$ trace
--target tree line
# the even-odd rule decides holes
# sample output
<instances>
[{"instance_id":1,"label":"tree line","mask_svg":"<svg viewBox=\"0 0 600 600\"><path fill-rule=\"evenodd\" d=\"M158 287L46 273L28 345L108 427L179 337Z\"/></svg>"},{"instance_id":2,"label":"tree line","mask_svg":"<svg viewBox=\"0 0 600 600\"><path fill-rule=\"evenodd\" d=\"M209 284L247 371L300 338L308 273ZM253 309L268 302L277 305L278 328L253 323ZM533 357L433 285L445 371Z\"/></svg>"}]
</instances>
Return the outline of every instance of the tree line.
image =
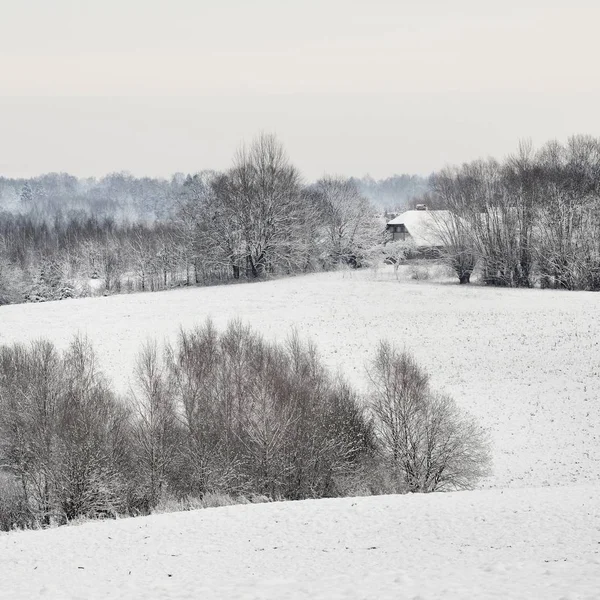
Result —
<instances>
[{"instance_id":1,"label":"tree line","mask_svg":"<svg viewBox=\"0 0 600 600\"><path fill-rule=\"evenodd\" d=\"M190 174L176 173L170 179L143 177L138 178L126 172L110 174L100 178L78 178L66 173L51 173L31 178L9 178L0 176L0 211L16 214L32 213L53 219L55 215L80 217L94 216L100 219L109 217L119 221L149 222L166 219L171 216ZM413 200L428 190L428 178L404 174L376 180L369 176L349 178L361 194L371 201L378 210L389 209L398 211L407 208ZM204 175L210 177L215 171L203 171Z\"/></svg>"},{"instance_id":2,"label":"tree line","mask_svg":"<svg viewBox=\"0 0 600 600\"><path fill-rule=\"evenodd\" d=\"M51 216L38 207L19 214L0 213L0 303L59 299L91 293L91 288L106 292L158 290L180 285L219 283L242 278L253 279L333 268L341 264L357 267L368 261L371 254L385 239L384 222L352 179L327 176L307 186L276 137L262 134L249 146L239 150L230 169L223 173L203 172L167 186L171 198L165 205L168 216L160 219L131 221L113 216L59 211Z\"/></svg>"},{"instance_id":3,"label":"tree line","mask_svg":"<svg viewBox=\"0 0 600 600\"><path fill-rule=\"evenodd\" d=\"M292 334L285 345L272 344L239 322L233 322L221 333L209 321L191 331L181 331L175 344L160 348L149 342L140 351L135 370L135 382L126 398L116 395L108 379L99 372L90 342L79 337L62 353L49 341L0 347L0 529L40 527L68 522L74 519L146 514L170 499L200 499L211 493L239 498L300 499L367 494L438 491L471 488L489 469L489 447L485 434L469 416L461 412L451 398L431 390L427 375L407 352L400 352L382 342L369 370L371 390L364 398L339 376L332 376L324 367L314 347Z\"/></svg>"},{"instance_id":4,"label":"tree line","mask_svg":"<svg viewBox=\"0 0 600 600\"><path fill-rule=\"evenodd\" d=\"M101 219L109 217L117 221L151 222L158 219L163 220L169 217L186 179L184 174L178 173L169 179L162 179L145 177L137 178L128 173L113 173L101 178L78 178L65 173L52 173L26 179L13 179L0 176L0 211L15 214L31 214L38 218L53 219L57 216L68 219L75 218L81 219L91 216Z\"/></svg>"},{"instance_id":5,"label":"tree line","mask_svg":"<svg viewBox=\"0 0 600 600\"><path fill-rule=\"evenodd\" d=\"M551 288L573 290L600 290L600 139L589 136L573 136L564 144L552 140L536 151L530 143L522 143L516 153L501 162L494 159L480 160L460 166L447 168L432 177L430 196L439 206L448 210L448 214L438 213L436 229L445 246L444 257L453 267L462 284L468 282L472 272L478 264L485 283L498 286Z\"/></svg>"}]
</instances>

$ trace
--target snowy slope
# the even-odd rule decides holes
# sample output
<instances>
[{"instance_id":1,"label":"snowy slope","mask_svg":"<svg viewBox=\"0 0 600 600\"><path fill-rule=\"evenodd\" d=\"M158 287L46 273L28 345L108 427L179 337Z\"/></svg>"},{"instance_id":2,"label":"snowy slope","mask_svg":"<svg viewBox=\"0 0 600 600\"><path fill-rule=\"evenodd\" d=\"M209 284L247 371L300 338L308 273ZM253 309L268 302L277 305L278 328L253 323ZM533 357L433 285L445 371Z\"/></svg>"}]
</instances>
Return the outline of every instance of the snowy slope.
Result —
<instances>
[{"instance_id":1,"label":"snowy slope","mask_svg":"<svg viewBox=\"0 0 600 600\"><path fill-rule=\"evenodd\" d=\"M394 496L249 505L82 525L38 532L22 532L0 535L0 598L29 599L123 598L132 600L153 598L262 598L266 599L303 598L395 598L494 598L585 599L600 598L600 486L515 490L491 490L445 494Z\"/></svg>"},{"instance_id":2,"label":"snowy slope","mask_svg":"<svg viewBox=\"0 0 600 600\"><path fill-rule=\"evenodd\" d=\"M122 392L127 390L136 354L146 338L173 338L180 326L192 327L210 315L218 326L224 326L231 317L240 317L271 338L284 340L293 326L316 343L326 362L361 387L366 385L365 366L374 353L378 340L385 337L412 350L433 376L433 385L452 394L461 405L471 411L490 431L494 446L494 476L484 486L514 487L600 483L600 297L594 293L496 289L423 282L397 281L389 271L374 273L330 273L259 283L67 301L35 305L0 306L0 344L44 336L64 347L76 332L87 333L97 350L101 366Z\"/></svg>"},{"instance_id":3,"label":"snowy slope","mask_svg":"<svg viewBox=\"0 0 600 600\"><path fill-rule=\"evenodd\" d=\"M172 339L180 326L190 327L210 316L219 327L238 316L272 339L284 340L293 326L316 342L326 362L363 389L366 383L365 366L383 336L409 348L432 374L433 384L450 393L489 429L494 443L494 476L479 491L444 494L327 500L240 506L97 523L43 531L0 534L0 598L446 598L600 598L600 312L597 294L495 289L396 280L391 272L322 274L264 283L30 305L0 307L0 344L46 337L64 348L75 333L86 333L94 343L102 368L125 393L140 344L148 338Z\"/></svg>"}]
</instances>

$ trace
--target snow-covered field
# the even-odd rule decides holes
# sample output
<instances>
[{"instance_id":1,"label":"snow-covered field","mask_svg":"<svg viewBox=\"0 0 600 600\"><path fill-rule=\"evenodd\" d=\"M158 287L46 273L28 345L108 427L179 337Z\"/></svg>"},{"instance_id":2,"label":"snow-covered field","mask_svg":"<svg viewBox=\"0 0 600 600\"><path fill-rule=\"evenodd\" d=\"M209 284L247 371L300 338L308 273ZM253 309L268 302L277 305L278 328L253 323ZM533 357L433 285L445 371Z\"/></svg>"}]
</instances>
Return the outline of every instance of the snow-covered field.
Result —
<instances>
[{"instance_id":1,"label":"snow-covered field","mask_svg":"<svg viewBox=\"0 0 600 600\"><path fill-rule=\"evenodd\" d=\"M15 306L0 307L0 344L46 337L64 348L75 333L86 333L96 348L101 366L123 393L128 388L136 353L147 338L172 339L180 326L189 328L210 316L218 327L237 316L273 339L283 340L294 327L315 342L327 363L363 389L366 385L365 367L382 337L409 348L431 373L433 385L451 394L489 430L493 442L494 474L479 491L450 494L319 501L226 508L0 536L0 597L231 597L263 598L302 597L416 598L447 597L600 598L600 297L594 293L494 289L395 279L389 270L374 272L320 274L262 283Z\"/></svg>"},{"instance_id":2,"label":"snow-covered field","mask_svg":"<svg viewBox=\"0 0 600 600\"><path fill-rule=\"evenodd\" d=\"M86 333L93 342L101 366L123 393L128 389L137 352L146 339L174 339L180 326L191 328L210 316L220 328L237 316L272 339L284 340L293 327L316 343L326 362L363 389L367 385L366 367L380 339L387 338L412 350L424 367L432 374L433 385L447 392L489 428L494 444L494 477L486 484L497 488L600 482L600 296L594 293L496 289L424 282L397 281L389 270L374 272L348 272L312 275L268 282L24 305L0 306L0 344L46 337L65 347L76 333Z\"/></svg>"},{"instance_id":3,"label":"snow-covered field","mask_svg":"<svg viewBox=\"0 0 600 600\"><path fill-rule=\"evenodd\" d=\"M64 599L97 598L149 599L162 598L326 599L481 598L571 599L600 597L600 520L597 487L465 492L443 494L325 500L238 506L53 529L0 536L1 597L17 600L36 597Z\"/></svg>"}]
</instances>

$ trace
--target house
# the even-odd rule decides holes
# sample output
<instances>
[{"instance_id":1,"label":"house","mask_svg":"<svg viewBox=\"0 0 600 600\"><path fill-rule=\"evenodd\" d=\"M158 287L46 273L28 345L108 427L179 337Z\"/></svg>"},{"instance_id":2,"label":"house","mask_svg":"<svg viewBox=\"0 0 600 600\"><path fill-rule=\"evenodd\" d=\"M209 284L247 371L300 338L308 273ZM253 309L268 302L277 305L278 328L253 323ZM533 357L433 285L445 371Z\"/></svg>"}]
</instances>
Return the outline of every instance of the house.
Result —
<instances>
[{"instance_id":1,"label":"house","mask_svg":"<svg viewBox=\"0 0 600 600\"><path fill-rule=\"evenodd\" d=\"M387 223L386 229L392 233L392 241L412 241L417 249L423 251L429 251L446 246L445 245L442 232L444 223L448 223L450 216L449 211L441 210L427 210L422 204L415 210L409 210L399 215Z\"/></svg>"}]
</instances>

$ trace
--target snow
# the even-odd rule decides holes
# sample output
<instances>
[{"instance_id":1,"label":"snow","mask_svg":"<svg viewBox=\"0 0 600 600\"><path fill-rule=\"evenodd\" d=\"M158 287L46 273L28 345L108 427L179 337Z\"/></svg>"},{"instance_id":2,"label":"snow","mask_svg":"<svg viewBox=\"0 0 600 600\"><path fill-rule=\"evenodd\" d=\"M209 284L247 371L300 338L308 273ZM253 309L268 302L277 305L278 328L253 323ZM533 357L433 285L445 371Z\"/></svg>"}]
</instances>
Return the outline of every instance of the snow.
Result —
<instances>
[{"instance_id":1,"label":"snow","mask_svg":"<svg viewBox=\"0 0 600 600\"><path fill-rule=\"evenodd\" d=\"M450 211L444 210L409 210L399 215L387 223L387 225L404 225L411 237L417 247L425 248L426 247L445 246L444 237L440 232L445 230L451 223Z\"/></svg>"},{"instance_id":2,"label":"snow","mask_svg":"<svg viewBox=\"0 0 600 600\"><path fill-rule=\"evenodd\" d=\"M491 490L442 494L371 497L237 506L82 525L38 532L13 533L0 536L0 562L2 574L0 596L14 600L40 597L61 599L90 598L231 598L299 598L395 598L600 598L600 529L599 486L517 490Z\"/></svg>"},{"instance_id":3,"label":"snow","mask_svg":"<svg viewBox=\"0 0 600 600\"><path fill-rule=\"evenodd\" d=\"M232 507L91 524L45 531L0 535L0 598L98 598L102 597L355 598L600 598L600 397L600 310L596 293L498 289L454 285L449 282L396 280L392 270L319 274L261 283L0 307L0 344L46 337L64 348L76 333L88 334L97 351L99 364L123 394L127 391L137 351L149 337L172 341L180 327L190 328L210 316L219 328L236 316L273 339L283 341L293 328L315 342L327 364L362 389L366 389L366 367L381 337L410 349L431 374L433 386L450 394L488 429L493 442L494 473L477 491L445 494L329 500Z\"/></svg>"},{"instance_id":4,"label":"snow","mask_svg":"<svg viewBox=\"0 0 600 600\"><path fill-rule=\"evenodd\" d=\"M392 269L376 272L346 272L311 275L267 282L54 302L0 307L0 344L46 337L65 347L76 333L86 333L93 342L101 366L123 394L129 389L136 355L147 338L174 339L180 326L191 328L210 316L218 327L225 327L229 319L239 317L273 339L284 341L293 328L315 342L326 363L364 390L367 382L366 369L380 339L386 338L413 351L420 363L431 373L433 386L450 394L489 430L494 446L494 475L485 486L512 487L600 483L600 402L597 394L600 371L600 309L596 293L498 289L430 282L395 281Z\"/></svg>"}]
</instances>

